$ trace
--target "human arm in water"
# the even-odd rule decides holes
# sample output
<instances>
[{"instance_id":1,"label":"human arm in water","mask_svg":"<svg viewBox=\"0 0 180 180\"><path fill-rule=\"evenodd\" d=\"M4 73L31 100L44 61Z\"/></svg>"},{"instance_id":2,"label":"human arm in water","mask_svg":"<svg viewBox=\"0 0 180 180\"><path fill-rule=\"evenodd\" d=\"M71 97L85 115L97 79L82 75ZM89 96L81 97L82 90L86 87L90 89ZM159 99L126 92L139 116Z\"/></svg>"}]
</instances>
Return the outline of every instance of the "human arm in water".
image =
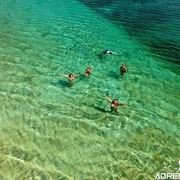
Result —
<instances>
[{"instance_id":1,"label":"human arm in water","mask_svg":"<svg viewBox=\"0 0 180 180\"><path fill-rule=\"evenodd\" d=\"M59 75L65 77L69 79L74 78L81 75L82 74L78 74L74 75L70 74L69 76L62 74Z\"/></svg>"},{"instance_id":2,"label":"human arm in water","mask_svg":"<svg viewBox=\"0 0 180 180\"><path fill-rule=\"evenodd\" d=\"M73 76L75 77L74 78L81 75L82 74L77 74Z\"/></svg>"},{"instance_id":3,"label":"human arm in water","mask_svg":"<svg viewBox=\"0 0 180 180\"><path fill-rule=\"evenodd\" d=\"M126 106L126 104L118 103L117 106Z\"/></svg>"},{"instance_id":4,"label":"human arm in water","mask_svg":"<svg viewBox=\"0 0 180 180\"><path fill-rule=\"evenodd\" d=\"M114 103L115 103L116 106L126 106L126 104L118 103L118 101L116 99L114 100L111 99L105 95L105 97L109 102Z\"/></svg>"},{"instance_id":5,"label":"human arm in water","mask_svg":"<svg viewBox=\"0 0 180 180\"><path fill-rule=\"evenodd\" d=\"M69 79L69 76L62 74L59 75L65 77Z\"/></svg>"},{"instance_id":6,"label":"human arm in water","mask_svg":"<svg viewBox=\"0 0 180 180\"><path fill-rule=\"evenodd\" d=\"M108 101L112 103L112 100L110 98L105 95L105 97Z\"/></svg>"}]
</instances>

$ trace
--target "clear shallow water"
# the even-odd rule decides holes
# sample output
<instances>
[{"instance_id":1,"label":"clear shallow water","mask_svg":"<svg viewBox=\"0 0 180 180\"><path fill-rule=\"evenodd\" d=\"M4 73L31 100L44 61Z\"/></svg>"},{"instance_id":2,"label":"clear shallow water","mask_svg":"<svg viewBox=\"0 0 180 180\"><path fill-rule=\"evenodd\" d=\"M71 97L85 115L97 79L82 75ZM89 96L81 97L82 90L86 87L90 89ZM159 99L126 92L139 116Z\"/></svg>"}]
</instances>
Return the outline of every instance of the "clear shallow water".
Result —
<instances>
[{"instance_id":1,"label":"clear shallow water","mask_svg":"<svg viewBox=\"0 0 180 180\"><path fill-rule=\"evenodd\" d=\"M1 179L137 179L153 179L156 173L160 171L164 166L171 164L175 166L179 159L179 118L179 97L180 79L177 73L164 68L164 62L158 60L149 48L127 33L126 29L122 26L118 26L76 1L67 2L49 1L42 2L38 1L31 2L27 1L0 1L0 64L0 84L1 112L0 123L1 127L0 150L0 164L1 168L0 175ZM90 65L94 68L91 78L76 77L74 86L70 88L65 77L60 77L59 74L64 74L84 72L85 68ZM104 98L104 93L113 98L118 98L120 102L128 104L119 108L120 116L109 113L109 104ZM125 62L130 70L123 77L119 77L119 66ZM117 56L101 56L97 55L104 49L109 49L117 52Z\"/></svg>"}]
</instances>

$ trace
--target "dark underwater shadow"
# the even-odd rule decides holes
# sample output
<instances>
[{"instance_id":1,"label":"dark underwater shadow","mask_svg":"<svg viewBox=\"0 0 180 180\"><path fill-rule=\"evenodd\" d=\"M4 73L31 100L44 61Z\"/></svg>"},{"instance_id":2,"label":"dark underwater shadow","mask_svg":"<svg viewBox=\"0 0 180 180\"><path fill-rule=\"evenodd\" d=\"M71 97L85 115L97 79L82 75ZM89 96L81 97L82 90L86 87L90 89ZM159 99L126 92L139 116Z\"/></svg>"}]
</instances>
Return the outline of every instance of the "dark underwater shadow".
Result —
<instances>
[{"instance_id":1,"label":"dark underwater shadow","mask_svg":"<svg viewBox=\"0 0 180 180\"><path fill-rule=\"evenodd\" d=\"M121 76L119 74L113 71L110 71L108 74L108 76L112 77L116 79L117 79Z\"/></svg>"},{"instance_id":2,"label":"dark underwater shadow","mask_svg":"<svg viewBox=\"0 0 180 180\"><path fill-rule=\"evenodd\" d=\"M112 111L107 111L103 108L96 106L93 108L99 111L107 113L107 112L110 113Z\"/></svg>"},{"instance_id":3,"label":"dark underwater shadow","mask_svg":"<svg viewBox=\"0 0 180 180\"><path fill-rule=\"evenodd\" d=\"M79 1L87 6L91 7L92 8L97 8L111 5L117 1L118 0L102 0L104 1L100 0L77 0Z\"/></svg>"},{"instance_id":4,"label":"dark underwater shadow","mask_svg":"<svg viewBox=\"0 0 180 180\"><path fill-rule=\"evenodd\" d=\"M99 53L100 54L95 54L97 55L99 59L103 59L103 54Z\"/></svg>"},{"instance_id":5,"label":"dark underwater shadow","mask_svg":"<svg viewBox=\"0 0 180 180\"><path fill-rule=\"evenodd\" d=\"M62 84L60 85L67 87L72 87L74 85L72 85L68 82L64 80L60 80L59 79L58 84Z\"/></svg>"},{"instance_id":6,"label":"dark underwater shadow","mask_svg":"<svg viewBox=\"0 0 180 180\"><path fill-rule=\"evenodd\" d=\"M80 81L84 81L87 77L86 78L84 74L86 73L82 72L81 73L77 73L77 74L81 74L78 78L77 76L77 80Z\"/></svg>"}]
</instances>

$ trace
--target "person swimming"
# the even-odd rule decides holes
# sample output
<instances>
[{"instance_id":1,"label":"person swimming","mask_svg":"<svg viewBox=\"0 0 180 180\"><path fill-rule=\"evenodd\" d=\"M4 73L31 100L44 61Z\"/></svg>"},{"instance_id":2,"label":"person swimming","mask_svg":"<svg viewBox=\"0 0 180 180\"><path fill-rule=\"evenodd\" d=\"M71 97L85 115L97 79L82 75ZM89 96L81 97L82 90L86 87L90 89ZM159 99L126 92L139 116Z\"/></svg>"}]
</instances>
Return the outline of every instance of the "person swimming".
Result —
<instances>
[{"instance_id":1,"label":"person swimming","mask_svg":"<svg viewBox=\"0 0 180 180\"><path fill-rule=\"evenodd\" d=\"M92 67L90 66L88 67L87 67L85 71L85 75L86 77L90 76L92 71Z\"/></svg>"},{"instance_id":2,"label":"person swimming","mask_svg":"<svg viewBox=\"0 0 180 180\"><path fill-rule=\"evenodd\" d=\"M124 104L118 103L118 100L116 99L113 100L108 97L105 95L105 97L110 103L111 101L111 112L113 112L113 111L117 114L118 114L117 107L120 106L126 106L126 104Z\"/></svg>"},{"instance_id":3,"label":"person swimming","mask_svg":"<svg viewBox=\"0 0 180 180\"><path fill-rule=\"evenodd\" d=\"M129 70L128 69L125 64L121 64L123 65L120 67L120 73L123 77L124 73L125 73Z\"/></svg>"},{"instance_id":4,"label":"person swimming","mask_svg":"<svg viewBox=\"0 0 180 180\"><path fill-rule=\"evenodd\" d=\"M70 86L71 85L75 84L74 83L74 78L78 76L80 76L80 74L73 75L72 73L70 74L69 75L69 76L62 74L60 74L60 75L65 77L69 79Z\"/></svg>"},{"instance_id":5,"label":"person swimming","mask_svg":"<svg viewBox=\"0 0 180 180\"><path fill-rule=\"evenodd\" d=\"M117 55L116 54L116 52L113 52L108 50L104 50L103 52L102 50L103 54L107 54L109 56L113 54Z\"/></svg>"}]
</instances>

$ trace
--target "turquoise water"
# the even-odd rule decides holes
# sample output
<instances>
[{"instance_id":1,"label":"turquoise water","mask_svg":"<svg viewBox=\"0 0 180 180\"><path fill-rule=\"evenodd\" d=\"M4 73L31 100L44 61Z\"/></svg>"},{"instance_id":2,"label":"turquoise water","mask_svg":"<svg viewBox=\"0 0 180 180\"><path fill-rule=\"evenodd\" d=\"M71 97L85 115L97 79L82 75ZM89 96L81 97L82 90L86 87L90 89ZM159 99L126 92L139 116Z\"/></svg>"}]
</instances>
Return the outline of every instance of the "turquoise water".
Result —
<instances>
[{"instance_id":1,"label":"turquoise water","mask_svg":"<svg viewBox=\"0 0 180 180\"><path fill-rule=\"evenodd\" d=\"M180 4L179 0L157 0L159 1L151 0L127 0L126 2L122 0L100 1L102 0L78 0L86 5L102 16L109 20L118 26L123 26L126 31L131 35L131 37L135 38L143 44L147 46L157 59L164 61L164 67L170 69L174 72L179 74L180 63L179 58L180 60L180 35L179 37L180 29L179 31L180 23ZM170 64L166 61L171 62Z\"/></svg>"},{"instance_id":2,"label":"turquoise water","mask_svg":"<svg viewBox=\"0 0 180 180\"><path fill-rule=\"evenodd\" d=\"M0 179L44 179L103 179L123 179L132 180L154 179L156 173L169 164L176 166L179 159L180 143L179 123L180 117L179 111L180 107L179 102L180 77L177 68L175 72L171 67L178 67L167 60L168 68L164 66L164 62L152 51L151 47L129 33L125 27L114 22L85 5L73 0L70 2L53 0L49 1L0 1L0 95L1 103L0 108L1 112L0 121ZM87 66L92 66L93 70L91 77L86 78L82 75L75 78L74 86L70 87L66 78L59 74L83 73ZM104 98L105 94L113 99L117 98L121 103L125 103L126 107L119 107L119 116L110 112L110 103ZM119 75L119 67L125 62L129 70L123 77ZM100 55L101 51L106 49L114 50L118 54L113 56ZM105 7L101 7L105 10L112 10ZM174 34L175 38L180 34Z\"/></svg>"}]
</instances>

